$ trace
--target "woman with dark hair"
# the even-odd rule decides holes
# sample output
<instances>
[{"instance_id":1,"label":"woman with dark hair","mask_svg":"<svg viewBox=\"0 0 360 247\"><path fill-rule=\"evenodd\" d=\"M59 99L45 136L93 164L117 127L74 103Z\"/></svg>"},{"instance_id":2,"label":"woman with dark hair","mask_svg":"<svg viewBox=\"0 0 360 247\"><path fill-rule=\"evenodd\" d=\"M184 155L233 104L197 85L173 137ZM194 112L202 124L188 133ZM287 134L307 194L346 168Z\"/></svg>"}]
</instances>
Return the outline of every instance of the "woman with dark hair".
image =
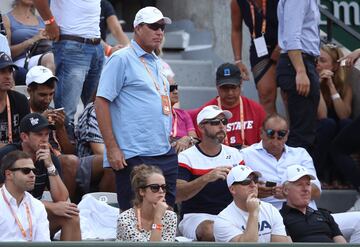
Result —
<instances>
[{"instance_id":1,"label":"woman with dark hair","mask_svg":"<svg viewBox=\"0 0 360 247\"><path fill-rule=\"evenodd\" d=\"M121 213L118 219L117 232L117 240L124 241L140 242L155 241L175 241L177 221L177 216L173 211L167 210L168 206L165 201L166 186L164 177L161 170L154 166L148 166L144 164L134 167L131 173L131 183L134 194L133 207Z\"/></svg>"}]
</instances>

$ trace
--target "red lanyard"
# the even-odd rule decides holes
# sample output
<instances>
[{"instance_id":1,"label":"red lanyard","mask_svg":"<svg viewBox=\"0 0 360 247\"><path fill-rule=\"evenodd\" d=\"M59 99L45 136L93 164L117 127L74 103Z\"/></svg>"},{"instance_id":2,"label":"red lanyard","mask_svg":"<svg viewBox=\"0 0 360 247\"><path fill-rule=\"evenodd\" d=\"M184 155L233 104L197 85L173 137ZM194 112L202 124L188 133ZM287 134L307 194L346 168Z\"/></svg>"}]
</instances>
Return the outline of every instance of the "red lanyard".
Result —
<instances>
[{"instance_id":1,"label":"red lanyard","mask_svg":"<svg viewBox=\"0 0 360 247\"><path fill-rule=\"evenodd\" d=\"M13 142L12 133L12 125L11 112L11 108L8 94L7 93L6 98L7 115L8 125L8 143L12 143Z\"/></svg>"},{"instance_id":2,"label":"red lanyard","mask_svg":"<svg viewBox=\"0 0 360 247\"><path fill-rule=\"evenodd\" d=\"M17 216L13 210L4 192L4 190L2 187L2 195L4 199L5 202L9 208L11 212L11 213L15 220L21 232L24 239L26 239L27 235L25 230L22 225ZM26 209L27 218L29 226L29 241L32 241L33 233L32 224L32 220L29 207L27 203L25 202L24 202Z\"/></svg>"},{"instance_id":3,"label":"red lanyard","mask_svg":"<svg viewBox=\"0 0 360 247\"><path fill-rule=\"evenodd\" d=\"M178 123L177 119L178 119L176 112L174 108L172 108L173 120L173 126L172 137L176 137L177 135L177 127Z\"/></svg>"},{"instance_id":4,"label":"red lanyard","mask_svg":"<svg viewBox=\"0 0 360 247\"><path fill-rule=\"evenodd\" d=\"M262 35L265 34L266 30L266 0L262 0L262 27L261 31ZM250 0L249 2L248 0L250 7L251 12L253 27L252 34L252 38L254 39L256 38L255 29L256 29L255 26L256 25L255 18L254 4L253 3L254 0Z\"/></svg>"},{"instance_id":5,"label":"red lanyard","mask_svg":"<svg viewBox=\"0 0 360 247\"><path fill-rule=\"evenodd\" d=\"M241 127L240 129L241 133L242 145L245 145L245 132L244 127L245 129L244 122L244 117L243 102L241 96L239 96L239 103L240 119ZM229 146L229 145L228 134L224 140L224 143ZM217 98L218 106L221 110L221 102L220 97Z\"/></svg>"}]
</instances>

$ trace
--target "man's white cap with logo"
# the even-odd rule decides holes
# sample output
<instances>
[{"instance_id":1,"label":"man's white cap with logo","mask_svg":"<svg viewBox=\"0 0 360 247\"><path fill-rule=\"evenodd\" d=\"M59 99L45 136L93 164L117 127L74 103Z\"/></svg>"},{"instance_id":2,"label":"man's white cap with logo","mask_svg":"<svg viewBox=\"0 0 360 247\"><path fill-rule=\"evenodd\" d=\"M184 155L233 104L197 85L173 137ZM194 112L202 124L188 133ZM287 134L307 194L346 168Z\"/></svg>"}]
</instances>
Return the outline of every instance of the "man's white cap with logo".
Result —
<instances>
[{"instance_id":1,"label":"man's white cap with logo","mask_svg":"<svg viewBox=\"0 0 360 247\"><path fill-rule=\"evenodd\" d=\"M164 17L161 11L158 9L154 7L146 7L139 10L136 15L133 24L134 28L137 26L141 23L151 24L159 21L160 20L164 20L165 24L171 24L172 22L170 18L168 17Z\"/></svg>"},{"instance_id":2,"label":"man's white cap with logo","mask_svg":"<svg viewBox=\"0 0 360 247\"><path fill-rule=\"evenodd\" d=\"M229 188L233 183L237 182L241 182L245 180L249 175L253 173L257 175L259 177L261 177L263 175L259 172L253 171L250 167L243 165L240 165L233 167L230 171L227 176L227 184Z\"/></svg>"},{"instance_id":3,"label":"man's white cap with logo","mask_svg":"<svg viewBox=\"0 0 360 247\"><path fill-rule=\"evenodd\" d=\"M212 119L219 115L220 114L224 114L226 119L230 119L232 117L232 113L229 111L220 109L218 106L214 105L210 105L205 107L198 113L197 118L197 124L199 125L203 120Z\"/></svg>"},{"instance_id":4,"label":"man's white cap with logo","mask_svg":"<svg viewBox=\"0 0 360 247\"><path fill-rule=\"evenodd\" d=\"M37 83L38 84L42 84L52 78L57 81L58 81L58 77L54 76L51 70L43 66L39 65L40 66L35 66L30 69L27 73L26 76L26 80L25 82L27 86L33 82Z\"/></svg>"},{"instance_id":5,"label":"man's white cap with logo","mask_svg":"<svg viewBox=\"0 0 360 247\"><path fill-rule=\"evenodd\" d=\"M282 182L283 184L286 182L294 182L303 177L304 176L309 176L311 180L316 180L316 177L311 174L304 166L298 165L290 165L292 166L288 166L286 170L285 175Z\"/></svg>"}]
</instances>

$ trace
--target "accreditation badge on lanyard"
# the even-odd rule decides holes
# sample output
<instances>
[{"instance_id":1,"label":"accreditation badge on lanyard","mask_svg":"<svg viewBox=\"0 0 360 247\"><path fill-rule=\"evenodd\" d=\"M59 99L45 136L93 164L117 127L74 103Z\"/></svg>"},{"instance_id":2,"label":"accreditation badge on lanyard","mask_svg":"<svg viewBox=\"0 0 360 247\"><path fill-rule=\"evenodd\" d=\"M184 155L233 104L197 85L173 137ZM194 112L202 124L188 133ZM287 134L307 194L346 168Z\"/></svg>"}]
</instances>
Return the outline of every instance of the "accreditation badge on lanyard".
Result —
<instances>
[{"instance_id":1,"label":"accreditation badge on lanyard","mask_svg":"<svg viewBox=\"0 0 360 247\"><path fill-rule=\"evenodd\" d=\"M162 110L164 115L170 115L171 111L171 108L169 98L167 95L161 95L162 106Z\"/></svg>"},{"instance_id":2,"label":"accreditation badge on lanyard","mask_svg":"<svg viewBox=\"0 0 360 247\"><path fill-rule=\"evenodd\" d=\"M255 0L248 0L250 7L253 25L253 29L252 36L257 54L258 57L260 57L264 56L268 54L268 51L264 36L264 35L266 31L266 0L262 0L262 28L261 30L262 34L260 37L256 38L255 29L256 24L255 21L254 1Z\"/></svg>"}]
</instances>

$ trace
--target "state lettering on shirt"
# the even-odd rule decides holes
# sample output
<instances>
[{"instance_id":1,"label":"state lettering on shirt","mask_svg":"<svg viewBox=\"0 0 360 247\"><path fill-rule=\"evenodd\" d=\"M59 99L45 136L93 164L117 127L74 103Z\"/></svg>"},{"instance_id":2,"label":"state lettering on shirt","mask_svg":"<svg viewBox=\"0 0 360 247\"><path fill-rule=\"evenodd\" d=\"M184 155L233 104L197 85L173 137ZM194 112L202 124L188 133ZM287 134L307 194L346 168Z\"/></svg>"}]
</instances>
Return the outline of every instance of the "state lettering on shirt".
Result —
<instances>
[{"instance_id":1,"label":"state lettering on shirt","mask_svg":"<svg viewBox=\"0 0 360 247\"><path fill-rule=\"evenodd\" d=\"M253 122L255 121L251 120L247 120L249 121L244 121L243 126L241 126L241 122L239 121L234 122L230 123L228 123L226 127L226 131L229 132L237 130L246 129L253 129Z\"/></svg>"}]
</instances>

